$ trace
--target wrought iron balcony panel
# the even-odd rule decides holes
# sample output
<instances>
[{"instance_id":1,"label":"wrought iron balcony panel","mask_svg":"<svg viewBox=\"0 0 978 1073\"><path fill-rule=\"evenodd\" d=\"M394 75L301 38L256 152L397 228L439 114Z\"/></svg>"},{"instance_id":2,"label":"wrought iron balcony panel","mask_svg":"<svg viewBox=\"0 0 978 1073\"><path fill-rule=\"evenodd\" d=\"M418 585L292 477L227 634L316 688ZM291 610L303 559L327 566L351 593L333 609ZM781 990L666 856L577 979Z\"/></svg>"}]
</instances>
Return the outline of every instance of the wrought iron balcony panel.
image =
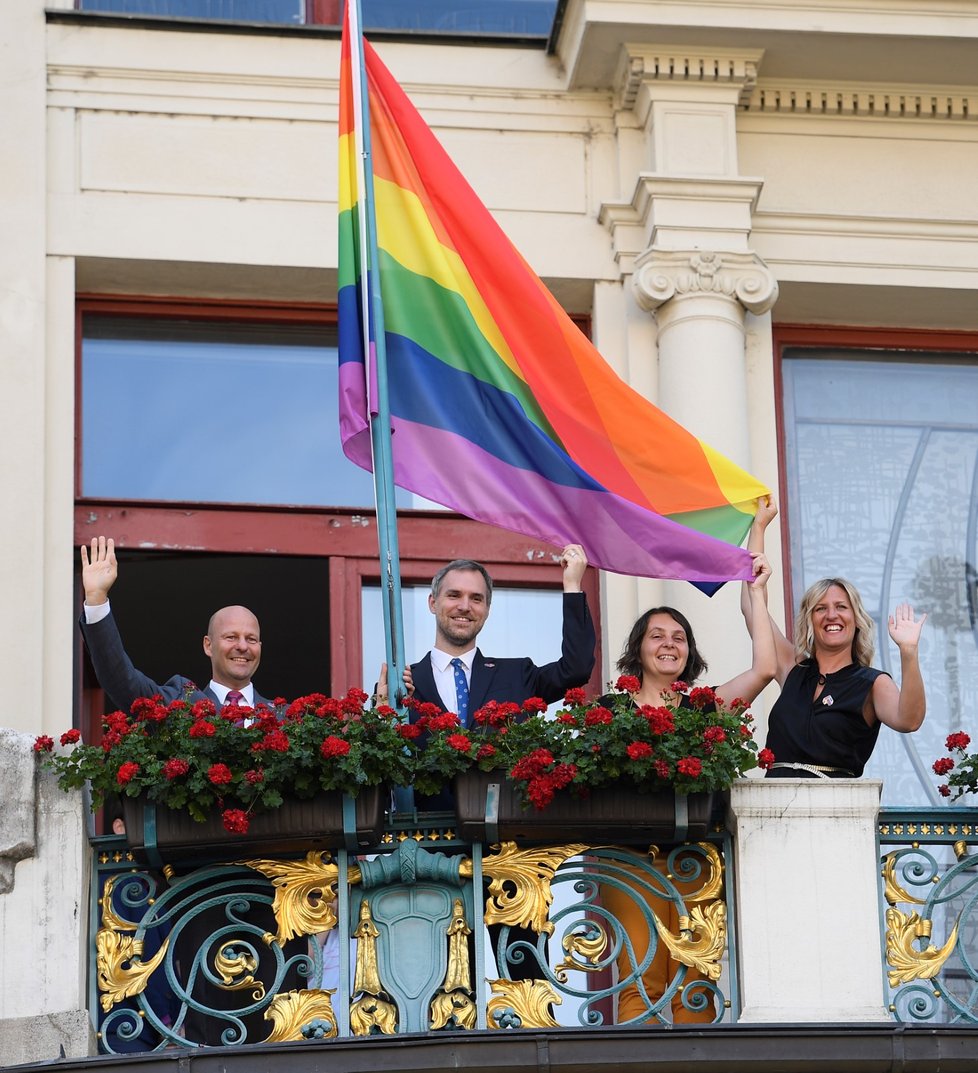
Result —
<instances>
[{"instance_id":1,"label":"wrought iron balcony panel","mask_svg":"<svg viewBox=\"0 0 978 1073\"><path fill-rule=\"evenodd\" d=\"M908 1023L978 1025L978 812L970 808L948 808L925 810L887 810L880 816L881 871L886 970L890 994L890 1009L896 1020Z\"/></svg>"},{"instance_id":2,"label":"wrought iron balcony panel","mask_svg":"<svg viewBox=\"0 0 978 1073\"><path fill-rule=\"evenodd\" d=\"M97 839L93 891L92 1008L98 1010L101 1051L111 1053L190 1047L429 1032L492 1031L622 1024L718 1023L736 1018L736 975L727 957L730 917L724 861L730 856L727 836L675 847L594 846L579 842L556 846L466 845L455 841L451 823L391 826L370 854L316 851L296 859L255 859L154 873L136 864L120 839Z\"/></svg>"}]
</instances>

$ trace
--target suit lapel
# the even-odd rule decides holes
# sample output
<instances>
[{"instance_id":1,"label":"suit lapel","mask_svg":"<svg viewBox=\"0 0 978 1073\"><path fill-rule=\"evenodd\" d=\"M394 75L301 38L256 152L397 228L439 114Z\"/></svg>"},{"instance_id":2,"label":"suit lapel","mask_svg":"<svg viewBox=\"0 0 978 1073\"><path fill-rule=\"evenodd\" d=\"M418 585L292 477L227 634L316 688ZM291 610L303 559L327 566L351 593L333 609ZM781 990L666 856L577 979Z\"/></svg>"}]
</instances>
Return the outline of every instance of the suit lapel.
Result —
<instances>
[{"instance_id":1,"label":"suit lapel","mask_svg":"<svg viewBox=\"0 0 978 1073\"><path fill-rule=\"evenodd\" d=\"M469 688L469 711L470 723L472 715L483 705L490 689L495 672L495 663L491 661L487 667L486 660L478 648L473 659Z\"/></svg>"},{"instance_id":2,"label":"suit lapel","mask_svg":"<svg viewBox=\"0 0 978 1073\"><path fill-rule=\"evenodd\" d=\"M430 652L418 663L411 666L415 689L415 693L420 700L434 703L442 708L443 704L434 680Z\"/></svg>"}]
</instances>

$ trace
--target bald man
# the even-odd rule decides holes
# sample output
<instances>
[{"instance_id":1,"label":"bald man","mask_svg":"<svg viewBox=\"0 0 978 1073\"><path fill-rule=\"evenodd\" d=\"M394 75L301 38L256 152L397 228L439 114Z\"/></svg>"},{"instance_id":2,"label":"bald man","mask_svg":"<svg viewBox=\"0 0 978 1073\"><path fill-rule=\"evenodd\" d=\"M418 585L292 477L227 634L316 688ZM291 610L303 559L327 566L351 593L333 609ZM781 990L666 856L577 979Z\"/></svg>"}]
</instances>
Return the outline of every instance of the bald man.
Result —
<instances>
[{"instance_id":1,"label":"bald man","mask_svg":"<svg viewBox=\"0 0 978 1073\"><path fill-rule=\"evenodd\" d=\"M81 545L82 575L85 603L80 625L99 682L114 706L128 713L134 699L160 694L166 702L188 695L192 701L208 697L221 709L228 701L228 693L235 691L241 695L230 702L253 707L263 703L271 707L271 702L254 691L253 678L261 659L260 627L257 618L249 609L237 605L221 608L212 615L203 642L203 651L211 661L212 675L207 687L201 691L186 677L176 675L163 684L158 684L134 667L125 650L109 604L108 594L119 575L113 540L100 536L91 540L91 548Z\"/></svg>"}]
</instances>

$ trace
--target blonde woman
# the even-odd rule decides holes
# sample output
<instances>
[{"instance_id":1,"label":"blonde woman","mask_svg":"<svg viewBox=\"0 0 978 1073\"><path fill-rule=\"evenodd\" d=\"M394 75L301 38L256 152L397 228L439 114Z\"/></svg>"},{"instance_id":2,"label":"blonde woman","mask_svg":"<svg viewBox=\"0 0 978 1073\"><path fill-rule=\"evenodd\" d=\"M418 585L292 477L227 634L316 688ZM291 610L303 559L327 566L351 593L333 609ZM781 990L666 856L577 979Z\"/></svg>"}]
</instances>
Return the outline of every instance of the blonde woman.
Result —
<instances>
[{"instance_id":1,"label":"blonde woman","mask_svg":"<svg viewBox=\"0 0 978 1073\"><path fill-rule=\"evenodd\" d=\"M766 745L776 756L767 778L852 778L861 776L875 746L882 724L904 734L919 729L926 713L925 691L918 660L919 637L927 615L916 620L912 606L901 603L889 618L889 635L901 652L901 687L888 674L872 667L875 629L856 588L844 578L824 578L811 586L803 596L796 621L794 646L775 625L774 632L781 694L771 710ZM770 499L762 502L755 519L748 547L758 551L763 548L764 530L777 514L777 506ZM748 628L752 627L751 605L743 605Z\"/></svg>"}]
</instances>

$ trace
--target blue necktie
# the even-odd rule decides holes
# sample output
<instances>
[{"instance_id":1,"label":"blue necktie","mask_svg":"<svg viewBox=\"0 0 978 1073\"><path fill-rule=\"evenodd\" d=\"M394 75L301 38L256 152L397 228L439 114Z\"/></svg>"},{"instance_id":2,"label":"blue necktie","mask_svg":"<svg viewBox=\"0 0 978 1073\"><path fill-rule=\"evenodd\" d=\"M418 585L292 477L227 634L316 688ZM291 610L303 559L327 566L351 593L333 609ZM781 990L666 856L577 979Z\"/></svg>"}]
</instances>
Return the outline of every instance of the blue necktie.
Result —
<instances>
[{"instance_id":1,"label":"blue necktie","mask_svg":"<svg viewBox=\"0 0 978 1073\"><path fill-rule=\"evenodd\" d=\"M468 714L469 692L464 666L460 658L456 657L451 660L451 664L454 669L454 677L456 693L457 713L462 727L468 726Z\"/></svg>"}]
</instances>

